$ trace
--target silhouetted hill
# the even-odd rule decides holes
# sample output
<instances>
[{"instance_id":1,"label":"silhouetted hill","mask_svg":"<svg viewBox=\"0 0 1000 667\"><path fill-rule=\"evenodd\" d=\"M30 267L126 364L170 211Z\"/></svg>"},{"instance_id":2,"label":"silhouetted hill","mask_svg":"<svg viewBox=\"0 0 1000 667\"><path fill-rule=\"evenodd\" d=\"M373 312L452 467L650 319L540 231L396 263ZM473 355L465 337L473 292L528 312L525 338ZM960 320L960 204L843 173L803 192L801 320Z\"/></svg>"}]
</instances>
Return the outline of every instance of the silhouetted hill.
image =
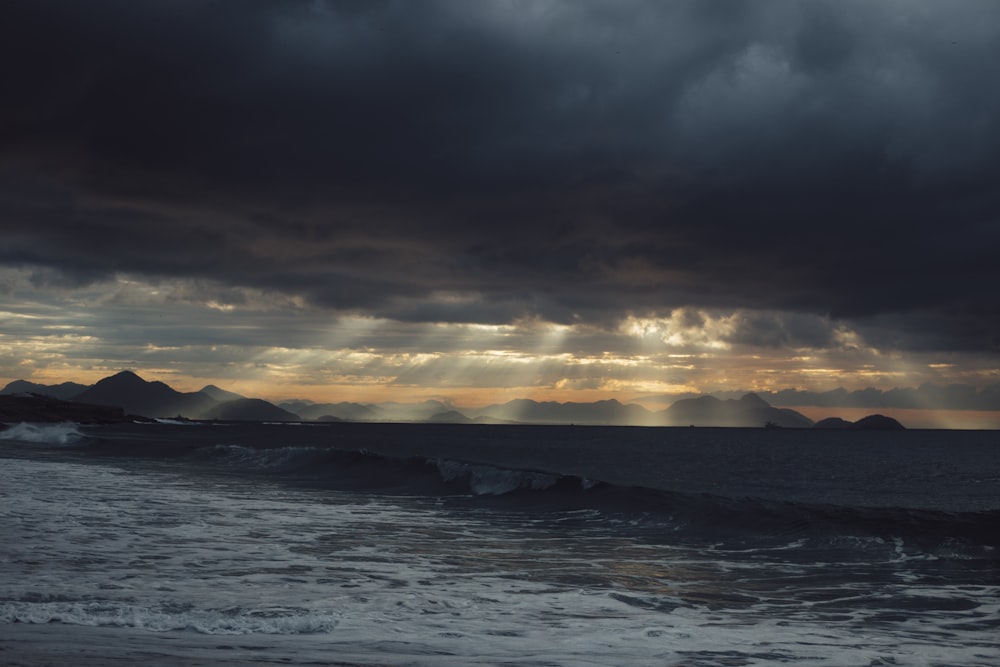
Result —
<instances>
[{"instance_id":1,"label":"silhouetted hill","mask_svg":"<svg viewBox=\"0 0 1000 667\"><path fill-rule=\"evenodd\" d=\"M451 407L439 401L430 400L418 403L398 403L390 402L378 404L363 404L351 402L327 403L313 403L306 401L286 401L279 405L286 409L293 410L305 420L317 420L325 416L331 416L346 421L380 421L414 422L427 421L435 415L450 411Z\"/></svg>"},{"instance_id":2,"label":"silhouetted hill","mask_svg":"<svg viewBox=\"0 0 1000 667\"><path fill-rule=\"evenodd\" d=\"M820 429L850 429L854 427L853 423L838 417L829 417L816 422L813 426L813 428Z\"/></svg>"},{"instance_id":3,"label":"silhouetted hill","mask_svg":"<svg viewBox=\"0 0 1000 667\"><path fill-rule=\"evenodd\" d=\"M853 423L852 428L856 429L875 430L904 430L905 428L902 424L893 418L878 414L874 414L865 417Z\"/></svg>"},{"instance_id":4,"label":"silhouetted hill","mask_svg":"<svg viewBox=\"0 0 1000 667\"><path fill-rule=\"evenodd\" d=\"M284 409L293 411L305 420L320 420L324 417L334 417L342 421L380 421L384 418L371 406L348 402L312 404L302 401L290 401L279 404ZM292 410L293 405L302 405L297 409Z\"/></svg>"},{"instance_id":5,"label":"silhouetted hill","mask_svg":"<svg viewBox=\"0 0 1000 667\"><path fill-rule=\"evenodd\" d=\"M131 371L123 371L115 375L102 379L76 396L74 400L91 404L121 407L127 413L153 417L171 417L179 415L192 418L197 417L216 403L209 395L200 392L186 393L178 392L162 382L147 382Z\"/></svg>"},{"instance_id":6,"label":"silhouetted hill","mask_svg":"<svg viewBox=\"0 0 1000 667\"><path fill-rule=\"evenodd\" d=\"M19 422L66 422L89 423L114 423L131 420L121 408L67 401L38 394L10 394L0 396L0 422L12 423Z\"/></svg>"},{"instance_id":7,"label":"silhouetted hill","mask_svg":"<svg viewBox=\"0 0 1000 667\"><path fill-rule=\"evenodd\" d=\"M817 392L789 389L767 394L766 398L774 404L792 406L814 406L836 408L840 407L878 409L883 408L906 409L926 409L928 405L938 409L982 410L1000 410L1000 383L978 389L970 385L956 384L941 386L927 383L915 388L898 388L882 390L871 387L850 392L843 388L839 388L823 392Z\"/></svg>"},{"instance_id":8,"label":"silhouetted hill","mask_svg":"<svg viewBox=\"0 0 1000 667\"><path fill-rule=\"evenodd\" d=\"M476 424L503 425L519 424L520 422L487 416L485 415L478 415L472 419L472 422Z\"/></svg>"},{"instance_id":9,"label":"silhouetted hill","mask_svg":"<svg viewBox=\"0 0 1000 667\"><path fill-rule=\"evenodd\" d=\"M451 406L436 400L429 400L417 403L407 403L387 402L371 406L382 420L392 421L415 422L426 421L436 414L453 410Z\"/></svg>"},{"instance_id":10,"label":"silhouetted hill","mask_svg":"<svg viewBox=\"0 0 1000 667\"><path fill-rule=\"evenodd\" d=\"M47 385L39 384L23 380L15 380L6 385L0 392L0 395L31 393L55 398L63 400L70 400L88 388L88 386L72 382L66 382L56 385Z\"/></svg>"},{"instance_id":11,"label":"silhouetted hill","mask_svg":"<svg viewBox=\"0 0 1000 667\"><path fill-rule=\"evenodd\" d=\"M246 397L237 393L221 389L215 385L209 384L204 387L198 392L206 395L218 402L223 402L237 400L246 398Z\"/></svg>"},{"instance_id":12,"label":"silhouetted hill","mask_svg":"<svg viewBox=\"0 0 1000 667\"><path fill-rule=\"evenodd\" d=\"M201 416L205 419L214 419L234 421L301 421L300 416L283 409L269 402L259 399L241 398L216 405L203 412Z\"/></svg>"},{"instance_id":13,"label":"silhouetted hill","mask_svg":"<svg viewBox=\"0 0 1000 667\"><path fill-rule=\"evenodd\" d=\"M293 400L286 400L276 403L279 407L299 415L305 419L309 419L303 413L312 406L317 404L310 400L298 399Z\"/></svg>"},{"instance_id":14,"label":"silhouetted hill","mask_svg":"<svg viewBox=\"0 0 1000 667\"><path fill-rule=\"evenodd\" d=\"M832 417L821 420L814 425L813 428L822 429L842 429L865 430L904 430L905 428L902 424L893 418L878 414L874 414L865 417L855 422L851 422L838 417Z\"/></svg>"},{"instance_id":15,"label":"silhouetted hill","mask_svg":"<svg viewBox=\"0 0 1000 667\"><path fill-rule=\"evenodd\" d=\"M451 410L444 412L435 414L425 421L432 423L453 423L458 424L473 423L473 420L456 410Z\"/></svg>"},{"instance_id":16,"label":"silhouetted hill","mask_svg":"<svg viewBox=\"0 0 1000 667\"><path fill-rule=\"evenodd\" d=\"M515 399L506 403L488 406L478 411L476 421L487 420L527 423L550 423L622 425L629 424L633 425L654 423L654 414L640 405L625 405L614 399L585 403L572 402L562 403L552 401L540 402L528 399Z\"/></svg>"},{"instance_id":17,"label":"silhouetted hill","mask_svg":"<svg viewBox=\"0 0 1000 667\"><path fill-rule=\"evenodd\" d=\"M814 423L807 417L793 410L773 407L754 393L749 393L737 400L733 399L723 400L707 395L696 398L680 400L662 412L665 422L670 425L720 426L735 427L761 427L769 422L777 426L789 428L809 428Z\"/></svg>"},{"instance_id":18,"label":"silhouetted hill","mask_svg":"<svg viewBox=\"0 0 1000 667\"><path fill-rule=\"evenodd\" d=\"M708 394L697 398L679 400L662 412L670 425L714 425L720 420L725 418L725 402Z\"/></svg>"},{"instance_id":19,"label":"silhouetted hill","mask_svg":"<svg viewBox=\"0 0 1000 667\"><path fill-rule=\"evenodd\" d=\"M32 392L55 398L71 396L72 400L91 405L119 407L127 414L157 417L207 418L258 421L344 421L468 423L533 423L544 424L709 426L762 427L766 424L789 428L904 429L896 420L880 415L872 415L854 423L837 418L824 419L816 424L797 411L773 406L757 394L748 393L738 398L722 399L707 395L681 399L665 410L653 412L638 404L624 404L614 399L591 402L540 402L528 399L518 399L463 413L440 401L430 400L418 403L397 403L365 404L349 402L316 403L306 400L284 401L278 406L259 399L250 399L210 384L192 393L179 392L161 382L147 382L132 371L122 371L89 387L71 382L49 386L17 379L0 390L0 396ZM843 390L827 393L839 400L848 394ZM957 385L940 390L958 393ZM980 395L988 398L993 395L985 390ZM855 397L864 392L855 392L850 396Z\"/></svg>"}]
</instances>

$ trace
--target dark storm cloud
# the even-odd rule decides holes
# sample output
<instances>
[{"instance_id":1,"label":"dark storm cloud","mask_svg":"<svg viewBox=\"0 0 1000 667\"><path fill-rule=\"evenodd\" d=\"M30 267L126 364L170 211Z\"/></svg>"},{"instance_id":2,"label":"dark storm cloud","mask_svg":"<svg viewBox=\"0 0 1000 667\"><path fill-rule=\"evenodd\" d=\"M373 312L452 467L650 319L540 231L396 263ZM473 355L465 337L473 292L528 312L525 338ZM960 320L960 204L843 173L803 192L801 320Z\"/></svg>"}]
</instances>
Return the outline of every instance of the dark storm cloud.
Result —
<instances>
[{"instance_id":1,"label":"dark storm cloud","mask_svg":"<svg viewBox=\"0 0 1000 667\"><path fill-rule=\"evenodd\" d=\"M318 305L408 320L505 322L532 315L560 322L610 322L625 313L666 312L678 306L780 310L847 318L871 326L870 335L898 347L997 350L1000 332L995 254L1000 242L1000 89L992 83L1000 56L1000 6L991 0L944 3L902 2L273 2L13 1L0 8L0 45L5 102L0 109L0 262L40 268L39 279L84 284L115 273L194 278L302 294ZM762 319L744 327L765 347L826 336Z\"/></svg>"}]
</instances>

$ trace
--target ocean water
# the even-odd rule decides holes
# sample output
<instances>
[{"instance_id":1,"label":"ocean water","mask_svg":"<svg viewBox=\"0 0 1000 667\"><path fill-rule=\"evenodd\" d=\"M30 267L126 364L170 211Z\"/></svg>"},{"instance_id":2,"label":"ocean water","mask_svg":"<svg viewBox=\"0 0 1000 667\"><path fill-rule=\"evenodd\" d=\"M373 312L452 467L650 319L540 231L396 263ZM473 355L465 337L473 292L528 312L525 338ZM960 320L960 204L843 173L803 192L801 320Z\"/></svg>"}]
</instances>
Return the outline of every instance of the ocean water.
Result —
<instances>
[{"instance_id":1,"label":"ocean water","mask_svg":"<svg viewBox=\"0 0 1000 667\"><path fill-rule=\"evenodd\" d=\"M936 431L860 432L743 429L611 428L368 424L277 425L135 424L96 427L20 424L0 432L0 665L641 665L703 667L774 665L861 665L1000 666L1000 433Z\"/></svg>"}]
</instances>

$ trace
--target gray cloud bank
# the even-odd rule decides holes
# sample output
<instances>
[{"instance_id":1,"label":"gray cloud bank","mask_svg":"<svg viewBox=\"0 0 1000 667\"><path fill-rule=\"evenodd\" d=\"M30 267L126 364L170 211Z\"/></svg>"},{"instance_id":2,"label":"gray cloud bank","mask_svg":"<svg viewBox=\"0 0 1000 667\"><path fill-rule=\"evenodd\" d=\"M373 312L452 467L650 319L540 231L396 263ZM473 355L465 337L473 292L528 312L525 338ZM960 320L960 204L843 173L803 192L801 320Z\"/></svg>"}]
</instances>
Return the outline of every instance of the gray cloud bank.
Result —
<instances>
[{"instance_id":1,"label":"gray cloud bank","mask_svg":"<svg viewBox=\"0 0 1000 667\"><path fill-rule=\"evenodd\" d=\"M105 1L9 0L0 7L0 64L5 100L0 107L0 263L33 270L37 284L83 286L119 273L201 280L299 295L315 306L401 320L500 323L526 318L599 324L685 306L795 313L849 321L877 348L993 353L1000 349L1000 261L1000 88L994 84L1000 55L1000 5L992 0L944 2L539 2ZM755 330L765 346L789 334L764 316Z\"/></svg>"}]
</instances>

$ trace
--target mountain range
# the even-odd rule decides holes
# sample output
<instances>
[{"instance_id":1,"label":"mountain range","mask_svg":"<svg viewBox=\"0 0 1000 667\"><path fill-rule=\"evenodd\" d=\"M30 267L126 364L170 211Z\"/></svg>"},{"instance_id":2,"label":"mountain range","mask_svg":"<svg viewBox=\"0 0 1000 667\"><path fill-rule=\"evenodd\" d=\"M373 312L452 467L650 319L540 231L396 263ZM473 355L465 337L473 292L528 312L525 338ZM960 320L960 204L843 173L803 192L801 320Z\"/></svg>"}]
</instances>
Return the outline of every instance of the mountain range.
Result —
<instances>
[{"instance_id":1,"label":"mountain range","mask_svg":"<svg viewBox=\"0 0 1000 667\"><path fill-rule=\"evenodd\" d=\"M181 417L193 419L216 419L259 421L299 421L299 417L264 401L251 400L240 395L209 385L196 392L179 392L163 382L147 381L130 371L123 371L89 386L72 383L65 383L50 386L19 380L10 383L0 391L0 395L18 395L33 394L81 404L118 407L127 414L151 418Z\"/></svg>"},{"instance_id":2,"label":"mountain range","mask_svg":"<svg viewBox=\"0 0 1000 667\"><path fill-rule=\"evenodd\" d=\"M754 393L724 400L708 395L679 400L664 410L652 411L640 405L624 404L614 399L583 403L518 399L463 412L443 402L361 404L352 402L316 403L305 400L286 401L277 405L261 399L251 398L210 385L195 392L179 392L163 382L144 380L132 371L123 371L88 386L70 382L48 386L17 379L0 390L0 395L37 395L77 403L118 408L127 414L153 418L215 419L233 421L362 421L389 422L569 424L594 425L770 427L801 428L895 428L899 423L889 418L859 420L854 423L831 417L816 423L795 410L775 407Z\"/></svg>"}]
</instances>

